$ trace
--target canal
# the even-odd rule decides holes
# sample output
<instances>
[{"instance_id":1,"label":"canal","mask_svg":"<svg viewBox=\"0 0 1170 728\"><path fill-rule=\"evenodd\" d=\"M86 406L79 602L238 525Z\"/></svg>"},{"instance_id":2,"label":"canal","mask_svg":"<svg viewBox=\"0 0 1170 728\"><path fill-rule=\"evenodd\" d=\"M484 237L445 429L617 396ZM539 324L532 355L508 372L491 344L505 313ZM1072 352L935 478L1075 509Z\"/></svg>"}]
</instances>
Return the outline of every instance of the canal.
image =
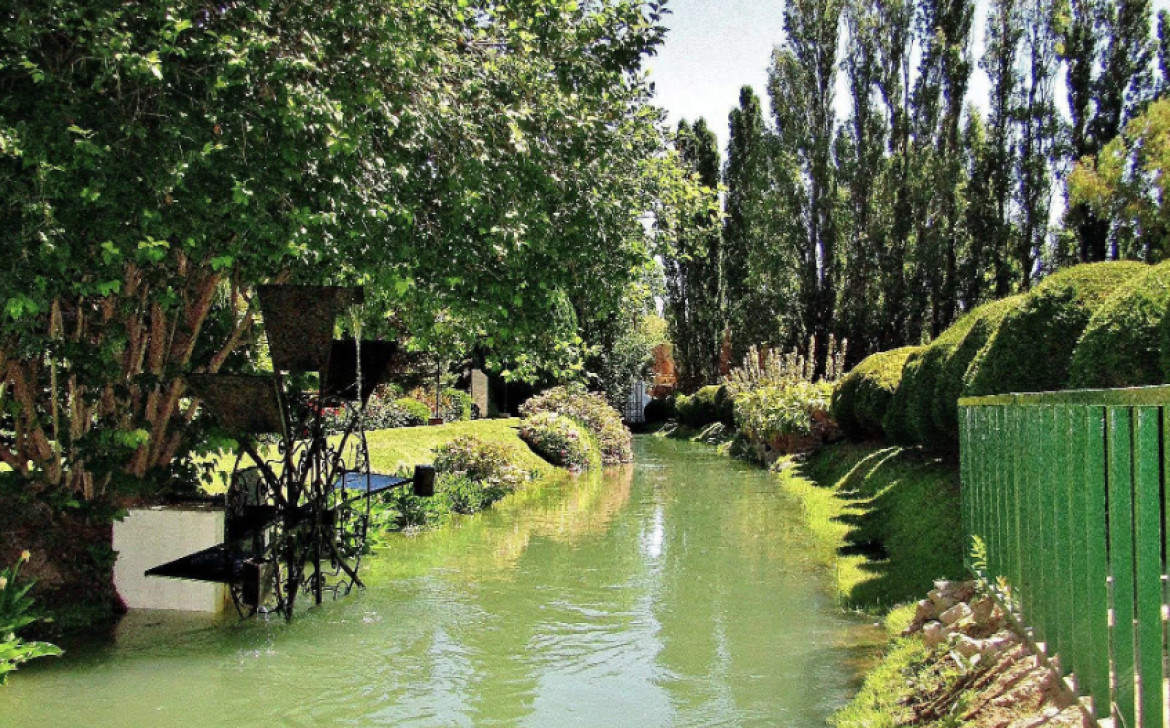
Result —
<instances>
[{"instance_id":1,"label":"canal","mask_svg":"<svg viewBox=\"0 0 1170 728\"><path fill-rule=\"evenodd\" d=\"M453 527L412 537L395 535L365 566L366 591L305 614L291 624L148 612L131 613L119 624L115 638L72 647L64 658L38 661L15 673L0 694L0 724L7 727L370 726L821 726L856 686L856 662L870 628L835 609L829 590L831 575L818 565L797 503L764 471L718 455L707 446L639 436L634 466L538 484Z\"/></svg>"}]
</instances>

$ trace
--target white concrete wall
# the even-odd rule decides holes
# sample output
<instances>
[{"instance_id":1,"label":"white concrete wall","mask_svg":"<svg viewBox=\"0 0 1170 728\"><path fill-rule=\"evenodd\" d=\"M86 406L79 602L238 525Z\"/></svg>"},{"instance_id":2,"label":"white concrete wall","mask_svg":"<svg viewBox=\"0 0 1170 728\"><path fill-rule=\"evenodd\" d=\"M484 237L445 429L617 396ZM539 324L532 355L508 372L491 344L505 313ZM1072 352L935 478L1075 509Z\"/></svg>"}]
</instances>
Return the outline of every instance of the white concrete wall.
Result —
<instances>
[{"instance_id":1,"label":"white concrete wall","mask_svg":"<svg viewBox=\"0 0 1170 728\"><path fill-rule=\"evenodd\" d=\"M154 609L220 613L229 603L230 597L225 585L158 577L144 577L145 570L221 543L224 535L224 514L221 509L194 507L154 507L143 509L132 509L124 520L113 524L113 549L119 553L114 569L114 585L127 607L135 609Z\"/></svg>"}]
</instances>

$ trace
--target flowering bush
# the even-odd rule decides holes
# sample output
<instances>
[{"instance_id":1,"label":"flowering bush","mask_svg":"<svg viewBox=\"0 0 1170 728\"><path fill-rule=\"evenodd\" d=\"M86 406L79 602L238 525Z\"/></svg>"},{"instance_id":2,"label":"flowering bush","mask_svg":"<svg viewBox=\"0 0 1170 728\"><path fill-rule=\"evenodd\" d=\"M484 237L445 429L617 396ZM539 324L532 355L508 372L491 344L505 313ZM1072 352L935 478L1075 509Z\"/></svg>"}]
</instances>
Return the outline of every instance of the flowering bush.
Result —
<instances>
[{"instance_id":1,"label":"flowering bush","mask_svg":"<svg viewBox=\"0 0 1170 728\"><path fill-rule=\"evenodd\" d=\"M631 462L633 457L631 432L622 424L621 416L602 395L570 390L565 387L556 387L528 400L521 408L521 414L526 417L541 413L550 412L571 418L582 424L596 440L603 464L613 464Z\"/></svg>"},{"instance_id":2,"label":"flowering bush","mask_svg":"<svg viewBox=\"0 0 1170 728\"><path fill-rule=\"evenodd\" d=\"M539 412L527 417L521 424L519 435L536 452L552 464L574 470L586 469L597 464L599 458L587 429L568 417L551 412Z\"/></svg>"},{"instance_id":3,"label":"flowering bush","mask_svg":"<svg viewBox=\"0 0 1170 728\"><path fill-rule=\"evenodd\" d=\"M515 464L516 453L514 448L502 443L487 442L473 435L463 435L441 446L436 452L434 464L437 473L447 473L463 475L473 481L492 484L511 490L528 480L531 475Z\"/></svg>"},{"instance_id":4,"label":"flowering bush","mask_svg":"<svg viewBox=\"0 0 1170 728\"><path fill-rule=\"evenodd\" d=\"M61 650L52 644L37 642L27 642L16 636L18 631L39 619L32 614L33 599L27 596L33 583L21 585L18 580L20 566L29 560L30 554L26 550L14 566L0 570L0 685L4 684L7 674L29 660L41 657L61 654Z\"/></svg>"},{"instance_id":5,"label":"flowering bush","mask_svg":"<svg viewBox=\"0 0 1170 728\"><path fill-rule=\"evenodd\" d=\"M446 422L471 420L473 400L469 393L453 388L444 389L440 399L440 414Z\"/></svg>"},{"instance_id":6,"label":"flowering bush","mask_svg":"<svg viewBox=\"0 0 1170 728\"><path fill-rule=\"evenodd\" d=\"M793 382L783 387L765 387L742 393L735 399L735 419L741 435L750 441L778 451L799 450L813 444L835 428L828 414L832 388L830 383Z\"/></svg>"},{"instance_id":7,"label":"flowering bush","mask_svg":"<svg viewBox=\"0 0 1170 728\"><path fill-rule=\"evenodd\" d=\"M424 425L428 423L430 416L430 409L426 404L409 397L394 399L375 394L366 402L362 423L365 431ZM350 404L342 407L326 409L324 414L326 418L325 427L328 432L342 432L345 428L352 410Z\"/></svg>"}]
</instances>

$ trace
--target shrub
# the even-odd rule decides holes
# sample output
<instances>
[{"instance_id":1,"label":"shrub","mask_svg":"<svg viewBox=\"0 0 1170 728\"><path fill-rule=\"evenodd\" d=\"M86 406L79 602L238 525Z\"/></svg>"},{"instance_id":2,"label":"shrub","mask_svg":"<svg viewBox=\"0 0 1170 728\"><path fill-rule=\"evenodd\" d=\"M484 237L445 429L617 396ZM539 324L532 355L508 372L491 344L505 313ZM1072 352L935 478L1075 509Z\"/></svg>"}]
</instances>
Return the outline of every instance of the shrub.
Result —
<instances>
[{"instance_id":1,"label":"shrub","mask_svg":"<svg viewBox=\"0 0 1170 728\"><path fill-rule=\"evenodd\" d=\"M891 400L901 381L904 366L912 354L921 354L925 347L904 347L868 356L836 384L831 401L831 412L840 427L850 436L856 438L880 437L884 434L882 423Z\"/></svg>"},{"instance_id":2,"label":"shrub","mask_svg":"<svg viewBox=\"0 0 1170 728\"><path fill-rule=\"evenodd\" d=\"M946 330L924 350L920 358L916 375L907 384L905 395L908 399L905 414L909 440L898 440L904 444L918 444L936 449L949 449L957 440L957 402L963 391L964 376L971 362L994 333L1008 312L1020 306L1027 296L1018 295L983 304L972 311Z\"/></svg>"},{"instance_id":3,"label":"shrub","mask_svg":"<svg viewBox=\"0 0 1170 728\"><path fill-rule=\"evenodd\" d=\"M622 424L621 415L599 394L572 391L565 387L555 387L527 401L521 408L521 414L526 417L544 412L551 412L571 418L582 424L597 441L603 464L613 464L629 462L633 460L632 439L630 431Z\"/></svg>"},{"instance_id":4,"label":"shrub","mask_svg":"<svg viewBox=\"0 0 1170 728\"><path fill-rule=\"evenodd\" d=\"M440 399L440 413L444 420L448 422L471 420L473 400L469 393L453 388L444 389Z\"/></svg>"},{"instance_id":5,"label":"shrub","mask_svg":"<svg viewBox=\"0 0 1170 728\"><path fill-rule=\"evenodd\" d=\"M720 414L716 402L721 387L717 385L710 385L701 388L689 397L680 397L676 405L676 413L680 423L692 428L699 429L720 420Z\"/></svg>"},{"instance_id":6,"label":"shrub","mask_svg":"<svg viewBox=\"0 0 1170 728\"><path fill-rule=\"evenodd\" d=\"M728 427L735 427L735 397L730 388L725 384L719 386L715 394L714 403L718 421Z\"/></svg>"},{"instance_id":7,"label":"shrub","mask_svg":"<svg viewBox=\"0 0 1170 728\"><path fill-rule=\"evenodd\" d=\"M1165 330L1167 305L1170 301L1170 261L1148 269L1146 273L1132 278L1123 285L1093 314L1073 353L1070 369L1069 385L1073 388L1107 388L1158 384L1167 381L1166 371L1163 367L1166 336Z\"/></svg>"},{"instance_id":8,"label":"shrub","mask_svg":"<svg viewBox=\"0 0 1170 728\"><path fill-rule=\"evenodd\" d=\"M588 430L569 417L552 412L544 411L526 417L521 424L519 433L521 438L530 445L535 452L552 464L574 470L586 469L599 463L600 459Z\"/></svg>"},{"instance_id":9,"label":"shrub","mask_svg":"<svg viewBox=\"0 0 1170 728\"><path fill-rule=\"evenodd\" d=\"M396 407L400 410L403 424L399 426L418 426L427 424L431 416L431 410L429 406L424 403L409 397L404 397L395 401Z\"/></svg>"},{"instance_id":10,"label":"shrub","mask_svg":"<svg viewBox=\"0 0 1170 728\"><path fill-rule=\"evenodd\" d=\"M487 442L473 435L463 435L436 449L434 464L437 473L462 475L475 482L497 485L510 491L529 479L529 474L516 464L517 454L514 448L505 443Z\"/></svg>"},{"instance_id":11,"label":"shrub","mask_svg":"<svg viewBox=\"0 0 1170 728\"><path fill-rule=\"evenodd\" d=\"M1075 266L1048 277L1029 294L1019 307L1007 312L1001 324L969 366L964 379L963 395L982 395L1015 392L1049 391L1064 388L1069 381L1069 370L1075 346L1093 315L1123 283L1150 269L1146 264L1132 262L1108 262Z\"/></svg>"},{"instance_id":12,"label":"shrub","mask_svg":"<svg viewBox=\"0 0 1170 728\"><path fill-rule=\"evenodd\" d=\"M911 393L917 386L924 348L918 350L910 352L903 368L902 376L888 405L882 421L882 429L888 439L902 445L916 445L915 433L910 423L909 414Z\"/></svg>"},{"instance_id":13,"label":"shrub","mask_svg":"<svg viewBox=\"0 0 1170 728\"><path fill-rule=\"evenodd\" d=\"M774 450L788 450L784 442L820 436L829 421L828 414L832 385L828 383L816 383L800 382L781 387L765 387L742 393L735 399L735 418L740 434L752 442L765 445Z\"/></svg>"},{"instance_id":14,"label":"shrub","mask_svg":"<svg viewBox=\"0 0 1170 728\"><path fill-rule=\"evenodd\" d=\"M61 650L54 645L38 642L27 642L18 637L17 632L40 619L32 613L33 599L27 595L32 587L32 583L21 584L18 579L20 566L29 560L29 554L26 550L14 566L0 570L0 685L4 684L7 674L32 659L61 654Z\"/></svg>"},{"instance_id":15,"label":"shrub","mask_svg":"<svg viewBox=\"0 0 1170 728\"><path fill-rule=\"evenodd\" d=\"M424 425L428 423L430 416L430 409L426 404L409 397L392 398L381 393L376 393L370 397L365 406L362 423L366 431ZM325 412L325 427L328 432L342 432L348 424L348 419L352 410L349 405Z\"/></svg>"}]
</instances>

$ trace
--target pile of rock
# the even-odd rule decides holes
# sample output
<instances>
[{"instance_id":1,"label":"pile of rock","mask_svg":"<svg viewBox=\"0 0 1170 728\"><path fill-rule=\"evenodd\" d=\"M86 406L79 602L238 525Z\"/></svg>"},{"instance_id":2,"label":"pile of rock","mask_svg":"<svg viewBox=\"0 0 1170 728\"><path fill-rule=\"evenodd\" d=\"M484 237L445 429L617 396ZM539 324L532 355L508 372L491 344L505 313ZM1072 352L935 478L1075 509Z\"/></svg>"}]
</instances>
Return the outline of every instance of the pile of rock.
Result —
<instances>
[{"instance_id":1,"label":"pile of rock","mask_svg":"<svg viewBox=\"0 0 1170 728\"><path fill-rule=\"evenodd\" d=\"M938 581L925 599L918 603L914 620L904 632L904 636L920 634L927 647L936 648L937 669L942 669L944 662L960 669L961 675L937 692L916 695L912 702L916 718L913 725L927 725L946 716L959 719L962 725L972 728L1024 728L1042 724L1049 728L1065 727L1090 728L1094 723L1045 663L1030 651L1024 640L1012 630L1009 620L997 601L973 582Z\"/></svg>"},{"instance_id":2,"label":"pile of rock","mask_svg":"<svg viewBox=\"0 0 1170 728\"><path fill-rule=\"evenodd\" d=\"M956 654L972 663L977 656L982 659L993 657L1020 643L1020 637L1010 630L1003 610L991 595L979 593L976 582L937 581L927 598L918 602L914 620L904 631L904 636L921 632L925 644L931 648L947 642Z\"/></svg>"}]
</instances>

